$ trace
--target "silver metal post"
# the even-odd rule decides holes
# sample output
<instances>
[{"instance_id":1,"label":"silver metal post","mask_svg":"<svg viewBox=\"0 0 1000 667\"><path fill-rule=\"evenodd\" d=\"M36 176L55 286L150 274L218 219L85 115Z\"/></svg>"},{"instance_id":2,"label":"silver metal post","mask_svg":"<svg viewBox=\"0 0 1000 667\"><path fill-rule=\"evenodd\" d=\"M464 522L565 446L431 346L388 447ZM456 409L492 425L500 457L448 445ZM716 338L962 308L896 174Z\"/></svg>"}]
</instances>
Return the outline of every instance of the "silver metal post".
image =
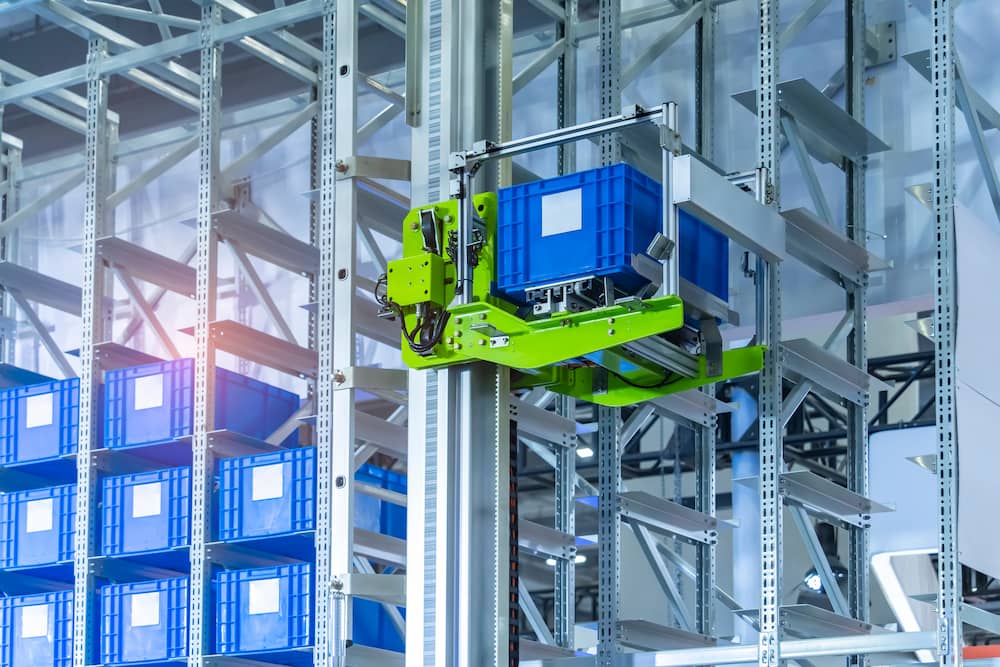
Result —
<instances>
[{"instance_id":1,"label":"silver metal post","mask_svg":"<svg viewBox=\"0 0 1000 667\"><path fill-rule=\"evenodd\" d=\"M846 19L845 78L847 89L847 111L863 125L865 118L865 69L867 38L865 0L845 0L845 15ZM849 559L848 603L850 616L865 623L870 619L871 595L869 529L865 527L851 527L850 532ZM867 395L863 406L848 404L848 483L851 490L865 497L869 496L869 445ZM846 186L847 236L862 247L867 247L866 192L865 188L867 159L863 157L857 162L848 161L846 165ZM848 291L846 308L852 315L853 328L847 340L847 360L867 373L867 333L868 277L864 276L860 284ZM857 667L866 667L870 662L870 656L861 654L851 656L850 662Z\"/></svg>"},{"instance_id":2,"label":"silver metal post","mask_svg":"<svg viewBox=\"0 0 1000 667\"><path fill-rule=\"evenodd\" d=\"M99 403L100 370L95 357L94 346L104 340L107 333L108 315L104 309L106 286L101 262L97 260L96 239L107 231L108 221L104 204L110 185L110 134L108 120L108 80L99 74L100 61L107 55L107 44L102 40L92 40L89 44L87 58L87 120L85 154L85 198L83 228L83 272L81 312L79 440L77 458L77 489L74 543L73 666L84 667L94 660L96 629L93 623L95 599L94 578L89 559L96 551L98 529L97 480L91 456L92 450L100 446L96 421L100 418Z\"/></svg>"},{"instance_id":3,"label":"silver metal post","mask_svg":"<svg viewBox=\"0 0 1000 667\"><path fill-rule=\"evenodd\" d=\"M957 416L955 403L956 283L955 217L954 211L955 183L955 78L954 10L956 3L952 0L932 0L933 47L931 53L932 86L934 90L934 179L933 190L936 238L934 339L935 349L936 425L938 441L938 472L940 525L938 563L938 659L942 667L961 665L963 641L960 613L961 593L961 569L958 557L958 466Z\"/></svg>"},{"instance_id":4,"label":"silver metal post","mask_svg":"<svg viewBox=\"0 0 1000 667\"><path fill-rule=\"evenodd\" d=\"M334 440L333 435L335 352L335 303L337 299L336 211L338 191L336 182L338 86L337 30L338 6L335 0L325 0L323 7L322 29L323 33L322 58L317 96L320 104L315 151L317 160L315 166L320 195L316 215L315 242L319 248L320 264L316 282L315 344L318 357L316 388L317 508L315 541L316 555L315 574L317 597L316 606L314 666L327 667L330 650L335 644L334 634L349 632L346 625L342 627L329 606L335 594L332 586L334 573L342 575L348 571L350 560L345 565L343 548L338 547L339 564L333 567L333 534L347 542L349 555L353 534L348 523L348 532L334 533L334 521L341 530L350 509L351 496L339 497L348 507L341 505L334 509ZM340 440L342 450L346 446L353 460L353 438ZM347 472L342 484L353 478L353 472ZM349 618L345 611L344 620Z\"/></svg>"},{"instance_id":5,"label":"silver metal post","mask_svg":"<svg viewBox=\"0 0 1000 667\"><path fill-rule=\"evenodd\" d=\"M780 624L782 561L782 503L778 487L779 477L783 467L782 425L781 418L782 379L780 348L781 336L781 265L757 260L757 341L768 346L760 375L758 407L759 412L761 567L761 595L759 613L758 663L763 667L776 667L781 663L780 646L781 639ZM757 200L767 205L777 205L780 177L780 151L779 114L777 94L779 48L777 33L779 18L778 0L761 0L758 8L759 30L757 88L759 170L757 184Z\"/></svg>"},{"instance_id":6,"label":"silver metal post","mask_svg":"<svg viewBox=\"0 0 1000 667\"><path fill-rule=\"evenodd\" d=\"M575 611L576 606L575 589L575 562L573 558L556 559L554 595L554 638L558 646L574 649ZM576 447L555 447L555 506L554 529L575 536ZM575 399L560 394L556 399L556 413L571 419L575 418Z\"/></svg>"},{"instance_id":7,"label":"silver metal post","mask_svg":"<svg viewBox=\"0 0 1000 667\"><path fill-rule=\"evenodd\" d=\"M214 427L215 363L215 348L210 335L210 323L216 318L218 267L218 240L213 229L213 214L219 200L218 177L219 173L221 80L221 47L213 41L213 32L221 21L221 10L216 4L202 6L200 22L201 58L200 62L199 157L198 211L197 220L195 358L192 458L189 636L188 666L203 667L211 636L210 614L211 569L207 557L206 544L210 539L213 461L208 434Z\"/></svg>"}]
</instances>

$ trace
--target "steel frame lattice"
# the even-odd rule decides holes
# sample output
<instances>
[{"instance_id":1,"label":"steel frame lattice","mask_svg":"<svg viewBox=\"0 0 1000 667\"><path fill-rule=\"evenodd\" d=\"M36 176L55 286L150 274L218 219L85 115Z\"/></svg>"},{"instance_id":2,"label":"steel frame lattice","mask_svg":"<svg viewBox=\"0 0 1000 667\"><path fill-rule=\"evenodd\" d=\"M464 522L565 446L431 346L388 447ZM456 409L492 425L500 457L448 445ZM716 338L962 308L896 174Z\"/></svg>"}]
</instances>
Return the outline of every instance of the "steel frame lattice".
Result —
<instances>
[{"instance_id":1,"label":"steel frame lattice","mask_svg":"<svg viewBox=\"0 0 1000 667\"><path fill-rule=\"evenodd\" d=\"M218 236L214 218L232 182L220 165L222 47L231 41L313 87L318 108L312 160L318 197L311 238L320 259L311 283L317 307L308 332L317 357L315 386L318 501L315 665L342 664L348 653L350 597L365 588L364 577L352 571L353 446L355 389L356 349L355 289L357 193L355 176L337 177L338 167L356 158L356 146L404 108L414 132L412 195L417 203L448 197L449 153L486 137L507 141L514 93L541 70L556 62L558 125L576 123L578 45L597 37L602 117L620 113L622 86L621 31L672 16L695 24L695 139L698 152L711 159L715 134L714 63L716 11L731 0L663 3L623 13L620 0L600 0L597 19L580 20L577 0L529 0L554 20L553 42L525 76L512 73L511 0L497 2L497 12L457 0L435 0L407 5L407 25L367 4L360 11L408 41L406 96L383 90L393 102L358 130L355 85L372 81L357 70L357 12L349 0L302 0L257 13L232 0L203 1L199 21L167 15L153 2L150 9L102 7L110 15L156 23L163 41L142 47L97 21L51 0L31 10L89 40L87 63L38 78L0 62L0 105L13 104L84 135L83 155L50 162L32 174L57 173L64 180L38 202L19 202L21 148L3 135L0 166L2 260L16 260L17 226L82 181L84 187L81 301L81 405L76 534L73 666L84 667L94 658L94 572L96 528L95 397L102 367L94 349L111 334L110 275L97 253L96 239L114 232L114 207L154 179L157 169L115 191L115 156L170 146L158 169L167 170L197 146L199 159L197 238L185 260L196 259L196 368L192 492L190 665L203 666L207 657L210 541L214 361L212 331L218 294ZM507 379L504 370L486 367L411 374L410 457L412 492L411 568L421 580L409 579L408 666L502 663L508 620L504 569L508 564L507 532L486 532L468 520L470 510L495 513L499 527L507 514ZM938 632L792 641L781 637L781 593L783 425L780 266L761 262L756 266L759 341L771 345L760 380L760 409L762 577L759 644L658 652L658 665L704 665L757 660L761 666L822 655L848 655L860 667L874 651L936 648L942 666L961 663L960 570L957 554L957 444L955 402L955 101L971 101L953 43L955 0L932 0L931 76L934 89L934 205L937 242L935 328L941 571ZM615 410L599 410L601 581L598 664L623 664L648 658L620 651L621 467L621 422ZM780 202L782 125L795 151L797 124L783 121L778 98L779 0L758 0L759 37L757 65L758 156L757 197L771 206ZM118 143L116 115L108 109L108 78L125 75L158 95L199 112L196 134L179 129ZM847 112L863 123L866 31L865 0L845 0ZM715 545L700 544L693 567L676 554L662 554L695 581L695 630L713 636L715 600L728 600L715 584ZM715 417L711 414L695 427L696 509L715 514ZM556 531L574 533L573 495L580 482L572 443L549 448L555 471ZM573 649L575 568L572 557L556 558L553 643ZM868 492L867 401L848 409L847 484L862 496ZM868 539L865 528L851 528L848 606L849 615L864 622L869 614ZM845 161L848 239L866 246L865 158ZM867 280L847 290L848 362L866 367ZM322 19L322 49L316 49L284 28L311 17ZM601 139L601 162L621 160L622 139L613 133ZM568 143L558 146L560 174L576 170L576 150ZM16 326L3 319L2 359L12 361ZM797 32L826 6L815 2L785 30ZM198 74L179 66L176 57L198 50L201 56ZM265 105L272 117L303 112L301 105ZM471 441L491 443L472 458L454 454ZM575 417L574 401L559 398L554 411L566 419ZM497 49L487 55L467 38L471 29ZM992 172L991 159L978 141L978 158ZM143 325L138 319L128 325L126 341ZM86 83L86 99L66 89ZM819 187L812 188L818 209L825 209ZM232 115L245 124L257 110ZM223 22L223 8L239 18ZM489 602L474 606L473 594Z\"/></svg>"}]
</instances>

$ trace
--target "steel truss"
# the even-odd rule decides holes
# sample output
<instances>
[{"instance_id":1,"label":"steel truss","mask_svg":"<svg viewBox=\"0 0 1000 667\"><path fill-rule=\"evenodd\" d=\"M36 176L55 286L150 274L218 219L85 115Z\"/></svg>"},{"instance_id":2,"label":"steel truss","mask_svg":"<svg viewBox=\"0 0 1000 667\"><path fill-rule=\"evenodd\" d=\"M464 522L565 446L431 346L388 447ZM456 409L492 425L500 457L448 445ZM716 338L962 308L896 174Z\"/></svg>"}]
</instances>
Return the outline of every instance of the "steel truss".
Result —
<instances>
[{"instance_id":1,"label":"steel truss","mask_svg":"<svg viewBox=\"0 0 1000 667\"><path fill-rule=\"evenodd\" d=\"M862 87L873 39L862 0L845 0L845 62L821 93L847 92L838 136L819 151L807 108L821 91L779 78L780 45L792 40L831 0L816 0L779 31L777 0L760 0L756 89L738 98L758 116L758 158L748 173L759 202L779 208L781 151L792 150L815 210L785 212L791 254L845 287L846 316L823 348L781 339L781 262L762 258L756 266L758 340L771 346L759 382L761 478L762 587L758 609L759 645L675 647L679 634L663 624L638 626L621 617L618 585L623 498L635 502L621 479L628 440L667 417L696 431L689 460L698 474L694 510L715 519L715 458L731 445L715 443L717 404L711 389L680 404L642 406L625 422L615 410L600 410L595 421L599 469L596 489L576 471L577 405L543 391L512 398L505 370L487 366L408 375L364 368L354 343L358 335L393 342L354 302L366 279L356 275L358 241L379 256L371 228L394 236L409 201L371 179L411 180L414 203L449 197L450 155L486 138L511 148L508 158L526 146L510 139L510 114L515 93L550 66L558 69L558 125L576 126L577 51L582 41L596 38L601 62L601 160L638 159L641 147L613 127L624 88L690 29L696 31L696 151L711 161L714 141L714 32L718 7L737 0L671 1L623 13L619 0L599 0L597 19L581 20L577 0L528 0L553 20L552 38L518 74L512 71L513 54L524 46L513 33L513 1L498 0L495 12L457 0L394 3L300 0L257 12L237 0L203 1L199 20L112 3L88 2L86 15L57 0L21 3L42 18L89 40L87 63L40 77L0 61L0 108L9 103L84 135L84 154L24 168L20 141L5 134L0 142L0 358L11 362L19 313L64 374L81 376L81 406L75 574L74 667L92 663L94 580L108 565L94 558L98 466L94 410L101 371L150 358L122 347L144 326L171 357L177 348L155 313L166 291L195 300L196 380L191 558L191 666L214 664L204 612L211 566L245 562L245 553L210 542L212 460L268 447L213 430L212 402L215 353L221 351L310 380L311 395L299 417L315 416L318 488L315 664L400 664L400 658L350 646L350 600L357 595L398 605L406 581L408 665L496 665L565 656L574 645L574 501L580 490L600 497L600 598L598 664L702 665L754 661L767 666L824 655L846 655L859 666L873 653L934 648L945 666L961 662L960 582L955 533L957 488L953 389L954 313L954 128L956 107L964 112L994 202L1000 201L993 162L981 139L984 126L998 127L997 114L964 80L953 42L953 0L932 0L933 46L923 66L935 90L935 209L938 244L934 366L941 511L939 632L800 639L785 638L780 586L785 480L813 457L785 427L798 414L820 413L844 426L810 437L847 444L816 455L848 457L842 485L855 496L867 495L867 432L879 427L894 398L868 416L868 396L879 375L867 358L865 320L868 273L883 267L865 249L865 158L882 143L865 131ZM180 259L163 257L115 238L115 208L195 150L200 158L196 236ZM304 123L313 123L314 202L309 243L284 235L241 191L248 165ZM409 544L371 545L352 532L352 501L354 468L377 451L410 461ZM687 635L715 641L714 600L739 608L715 583L715 543L699 541L693 565L644 530L633 528ZM83 183L85 191L81 285L54 280L17 264L17 231L42 209ZM223 114L220 52L231 43L300 80L312 94ZM107 108L107 83L120 75L199 115L196 131L178 128L118 141L116 114ZM505 466L518 440L553 466L555 513L552 527L532 524L508 512L513 487ZM407 41L404 93L357 70L358 12ZM225 243L279 336L216 318L219 243ZM300 344L275 302L248 257L309 275L315 306L306 345ZM528 592L507 576L518 551L554 558L554 622L550 628ZM864 521L851 525L850 587L836 611L863 623L868 615L868 547ZM358 155L357 147L403 112L413 131L413 164ZM284 118L281 127L231 165L219 165L220 132L266 117ZM37 314L39 303L81 317L80 363L77 372ZM814 174L814 158L833 161L845 170L847 219L841 229ZM660 38L632 63L621 62L621 30L655 21L671 22ZM387 421L358 410L358 388L410 404L408 447L402 441L405 406ZM115 311L104 306L117 279L137 311L118 345L109 340ZM149 150L166 151L156 165L131 183L115 183L115 159ZM162 41L141 46L101 23L101 15L156 24ZM507 158L462 185L489 188L526 174ZM357 123L357 86L385 98L387 107L363 124ZM47 197L21 202L20 186L30 178L60 177ZM669 104L659 112L661 150L680 150ZM294 35L294 26L311 19L322 20L322 45L317 47ZM694 581L695 615L687 614L676 580L678 573ZM517 639L513 598L542 646ZM573 144L559 140L559 171L567 174L577 167ZM376 575L369 560L380 560L415 576ZM197 51L198 72L180 65L178 57ZM846 359L830 352L846 331ZM924 377L925 359L899 390ZM279 443L298 423L290 423L267 440ZM593 664L593 658L569 658L564 664ZM655 650L623 655L624 645ZM135 280L157 286L145 297ZM469 34L481 35L490 48L480 49ZM819 550L816 569L829 574ZM85 98L67 89L86 84Z\"/></svg>"}]
</instances>

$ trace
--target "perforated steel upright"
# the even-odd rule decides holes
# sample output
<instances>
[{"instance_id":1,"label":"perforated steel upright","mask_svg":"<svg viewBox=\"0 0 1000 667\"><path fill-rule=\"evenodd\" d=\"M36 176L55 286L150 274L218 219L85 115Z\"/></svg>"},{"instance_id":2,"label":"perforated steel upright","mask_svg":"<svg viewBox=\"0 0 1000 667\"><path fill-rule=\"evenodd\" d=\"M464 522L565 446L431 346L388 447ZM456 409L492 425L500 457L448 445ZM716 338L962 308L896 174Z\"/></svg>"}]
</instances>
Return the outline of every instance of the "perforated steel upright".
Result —
<instances>
[{"instance_id":1,"label":"perforated steel upright","mask_svg":"<svg viewBox=\"0 0 1000 667\"><path fill-rule=\"evenodd\" d=\"M81 306L79 441L77 455L77 499L74 544L73 666L83 667L93 660L96 631L93 621L95 598L93 571L90 565L90 556L96 554L98 486L91 451L97 446L100 372L94 349L95 344L103 341L110 328L110 314L104 309L105 283L102 268L96 257L96 239L109 231L105 202L112 180L113 162L109 144L118 132L108 124L108 80L99 71L102 59L108 54L104 40L91 40L88 47L87 64L87 107L85 149L85 195L83 228Z\"/></svg>"},{"instance_id":2,"label":"perforated steel upright","mask_svg":"<svg viewBox=\"0 0 1000 667\"><path fill-rule=\"evenodd\" d=\"M768 346L760 375L758 405L760 474L759 479L760 508L761 580L760 590L758 662L762 667L777 667L780 663L781 624L780 620L782 561L782 500L779 494L779 477L783 467L782 381L781 354L781 270L779 265L758 259L756 273L758 342ZM778 129L779 115L777 88L780 45L778 38L779 12L778 0L761 0L758 7L759 33L757 73L758 161L759 166L756 187L758 202L777 206L779 193L781 136Z\"/></svg>"},{"instance_id":3,"label":"perforated steel upright","mask_svg":"<svg viewBox=\"0 0 1000 667\"><path fill-rule=\"evenodd\" d=\"M210 332L210 324L216 318L218 241L213 226L213 214L219 202L219 175L221 80L221 45L214 40L214 31L221 21L221 10L214 2L202 5L200 20L200 86L198 132L199 178L198 185L196 275L195 365L192 440L189 638L188 663L191 667L203 667L205 654L210 652L210 615L211 570L206 546L210 539L213 456L209 444L209 432L214 428L215 348Z\"/></svg>"},{"instance_id":4,"label":"perforated steel upright","mask_svg":"<svg viewBox=\"0 0 1000 667\"><path fill-rule=\"evenodd\" d=\"M962 664L963 633L960 606L962 600L961 569L958 557L957 531L958 511L957 418L955 400L955 380L956 311L955 188L955 71L956 54L954 22L955 0L932 0L931 72L934 91L934 177L933 188L936 246L935 277L935 308L934 319L936 422L938 444L937 459L940 522L938 564L938 661L944 667Z\"/></svg>"}]
</instances>

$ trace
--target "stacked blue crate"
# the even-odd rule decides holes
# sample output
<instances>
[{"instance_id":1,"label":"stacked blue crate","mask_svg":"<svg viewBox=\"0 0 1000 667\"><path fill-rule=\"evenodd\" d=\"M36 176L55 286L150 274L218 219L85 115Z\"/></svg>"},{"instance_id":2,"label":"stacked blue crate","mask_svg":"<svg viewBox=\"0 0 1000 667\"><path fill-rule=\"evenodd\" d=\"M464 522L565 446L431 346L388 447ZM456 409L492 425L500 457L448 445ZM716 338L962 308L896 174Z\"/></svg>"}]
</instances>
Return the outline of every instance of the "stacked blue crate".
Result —
<instances>
[{"instance_id":1,"label":"stacked blue crate","mask_svg":"<svg viewBox=\"0 0 1000 667\"><path fill-rule=\"evenodd\" d=\"M645 252L656 233L662 230L662 189L660 184L629 165L623 163L548 179L535 181L499 190L497 291L511 300L524 302L526 288L590 277L610 277L622 289L633 291L648 282L632 268L632 255ZM727 302L729 272L728 239L721 233L682 210L679 217L680 276Z\"/></svg>"},{"instance_id":2,"label":"stacked blue crate","mask_svg":"<svg viewBox=\"0 0 1000 667\"><path fill-rule=\"evenodd\" d=\"M74 549L74 529L76 494L76 486L71 484L59 486L0 494L0 569L11 570L21 570L66 565L72 562ZM60 579L59 574L52 570L51 575Z\"/></svg>"},{"instance_id":3,"label":"stacked blue crate","mask_svg":"<svg viewBox=\"0 0 1000 667\"><path fill-rule=\"evenodd\" d=\"M124 449L172 443L179 438L191 435L194 403L194 362L189 358L108 371L105 376L104 443L108 449ZM225 429L263 440L288 419L299 406L299 397L295 394L253 379L219 368L215 378L215 429ZM283 444L292 445L295 437L294 432Z\"/></svg>"},{"instance_id":4,"label":"stacked blue crate","mask_svg":"<svg viewBox=\"0 0 1000 667\"><path fill-rule=\"evenodd\" d=\"M3 633L0 642L0 667L72 667L73 594L71 590L31 595L0 598L0 627Z\"/></svg>"},{"instance_id":5,"label":"stacked blue crate","mask_svg":"<svg viewBox=\"0 0 1000 667\"><path fill-rule=\"evenodd\" d=\"M266 653L269 661L281 660L281 664L312 663L309 654L294 650L311 647L313 643L313 617L315 604L312 563L297 563L272 567L218 572L215 579L217 629L216 634L216 652L221 655L252 655Z\"/></svg>"},{"instance_id":6,"label":"stacked blue crate","mask_svg":"<svg viewBox=\"0 0 1000 667\"><path fill-rule=\"evenodd\" d=\"M139 664L148 665L170 664L187 655L188 639L188 612L189 598L187 577L109 585L101 588L101 626L100 663L108 667Z\"/></svg>"},{"instance_id":7,"label":"stacked blue crate","mask_svg":"<svg viewBox=\"0 0 1000 667\"><path fill-rule=\"evenodd\" d=\"M0 467L34 467L49 476L54 473L56 477L63 479L72 473L72 463L64 460L76 453L78 444L79 404L79 379L73 378L65 380L50 381L0 390ZM66 465L60 466L59 461L64 461Z\"/></svg>"},{"instance_id":8,"label":"stacked blue crate","mask_svg":"<svg viewBox=\"0 0 1000 667\"><path fill-rule=\"evenodd\" d=\"M220 464L219 512L219 535L221 540L234 542L292 536L315 528L315 447L306 447L283 451L223 460ZM381 605L376 602L358 599L354 601L353 639L356 643L402 652L404 644ZM405 539L406 508L356 493L355 504L355 527ZM356 474L356 480L405 494L406 490L405 477L370 465L363 465ZM282 538L280 545L286 551L293 542Z\"/></svg>"},{"instance_id":9,"label":"stacked blue crate","mask_svg":"<svg viewBox=\"0 0 1000 667\"><path fill-rule=\"evenodd\" d=\"M108 477L103 480L101 509L102 523L101 554L110 557L143 556L163 565L186 564L188 560L187 553L181 549L189 545L190 533L190 467L181 467L157 471Z\"/></svg>"}]
</instances>

